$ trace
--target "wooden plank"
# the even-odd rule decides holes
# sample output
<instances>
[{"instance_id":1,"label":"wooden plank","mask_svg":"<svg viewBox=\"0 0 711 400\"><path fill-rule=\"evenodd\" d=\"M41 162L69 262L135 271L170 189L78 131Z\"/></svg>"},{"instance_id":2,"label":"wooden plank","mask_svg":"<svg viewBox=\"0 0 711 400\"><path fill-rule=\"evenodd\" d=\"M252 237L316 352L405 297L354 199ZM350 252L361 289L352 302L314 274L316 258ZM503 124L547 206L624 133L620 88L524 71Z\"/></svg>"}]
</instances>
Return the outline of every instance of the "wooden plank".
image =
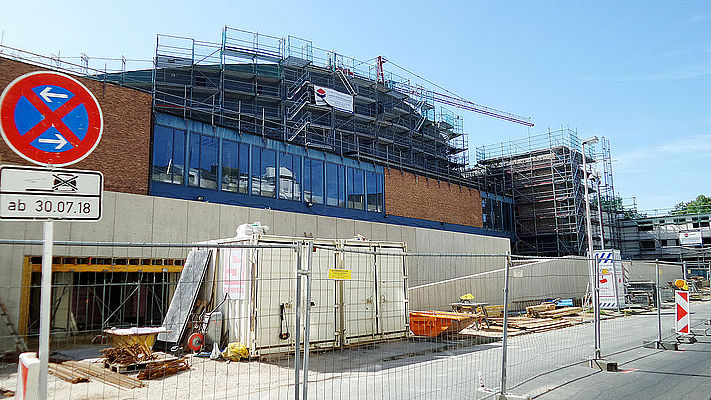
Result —
<instances>
[{"instance_id":1,"label":"wooden plank","mask_svg":"<svg viewBox=\"0 0 711 400\"><path fill-rule=\"evenodd\" d=\"M85 374L95 380L103 382L111 386L118 388L133 389L145 386L142 382L138 380L109 370L100 365L93 363L89 363L81 361L66 361L61 364Z\"/></svg>"},{"instance_id":2,"label":"wooden plank","mask_svg":"<svg viewBox=\"0 0 711 400\"><path fill-rule=\"evenodd\" d=\"M85 382L90 382L89 375L88 375L78 370L73 369L63 365L49 362L48 367L49 365L49 373L56 376L61 379L73 384Z\"/></svg>"}]
</instances>

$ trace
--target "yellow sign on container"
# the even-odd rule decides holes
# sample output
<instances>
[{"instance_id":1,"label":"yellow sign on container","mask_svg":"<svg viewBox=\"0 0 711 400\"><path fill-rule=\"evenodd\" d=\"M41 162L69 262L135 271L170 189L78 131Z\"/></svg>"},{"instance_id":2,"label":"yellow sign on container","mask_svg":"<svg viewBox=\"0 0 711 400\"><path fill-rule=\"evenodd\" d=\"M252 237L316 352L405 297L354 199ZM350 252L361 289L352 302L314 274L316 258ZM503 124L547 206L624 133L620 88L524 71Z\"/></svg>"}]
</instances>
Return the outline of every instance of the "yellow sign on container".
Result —
<instances>
[{"instance_id":1,"label":"yellow sign on container","mask_svg":"<svg viewBox=\"0 0 711 400\"><path fill-rule=\"evenodd\" d=\"M348 269L333 269L333 268L328 270L328 279L341 280L351 280L351 273L352 271Z\"/></svg>"}]
</instances>

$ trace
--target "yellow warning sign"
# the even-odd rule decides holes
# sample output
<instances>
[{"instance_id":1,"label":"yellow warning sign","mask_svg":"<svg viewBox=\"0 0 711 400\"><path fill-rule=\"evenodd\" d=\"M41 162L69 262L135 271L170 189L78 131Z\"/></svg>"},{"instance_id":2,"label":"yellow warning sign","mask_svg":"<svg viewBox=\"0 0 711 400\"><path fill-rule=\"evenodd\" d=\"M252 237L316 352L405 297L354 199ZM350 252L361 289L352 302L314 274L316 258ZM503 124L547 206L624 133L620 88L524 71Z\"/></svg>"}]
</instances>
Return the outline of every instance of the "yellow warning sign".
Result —
<instances>
[{"instance_id":1,"label":"yellow warning sign","mask_svg":"<svg viewBox=\"0 0 711 400\"><path fill-rule=\"evenodd\" d=\"M328 272L328 279L341 280L351 280L351 273L352 271L348 269L329 269Z\"/></svg>"},{"instance_id":2,"label":"yellow warning sign","mask_svg":"<svg viewBox=\"0 0 711 400\"><path fill-rule=\"evenodd\" d=\"M602 273L603 275L607 275L609 274L609 270L607 269L602 269Z\"/></svg>"}]
</instances>

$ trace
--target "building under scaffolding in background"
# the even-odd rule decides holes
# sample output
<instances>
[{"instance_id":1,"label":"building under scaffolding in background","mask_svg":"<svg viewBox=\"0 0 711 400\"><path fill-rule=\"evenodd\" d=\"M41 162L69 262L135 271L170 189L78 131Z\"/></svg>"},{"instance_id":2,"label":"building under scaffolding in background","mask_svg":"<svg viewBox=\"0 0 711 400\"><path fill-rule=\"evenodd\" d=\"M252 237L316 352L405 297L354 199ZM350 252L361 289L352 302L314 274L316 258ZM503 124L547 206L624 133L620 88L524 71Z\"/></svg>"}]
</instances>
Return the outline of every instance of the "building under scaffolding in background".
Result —
<instances>
[{"instance_id":1,"label":"building under scaffolding in background","mask_svg":"<svg viewBox=\"0 0 711 400\"><path fill-rule=\"evenodd\" d=\"M566 128L559 130L476 148L476 165L471 172L487 187L498 187L513 198L515 206L514 219L517 240L514 249L517 254L547 256L586 255L587 249L582 145L576 131ZM619 232L616 228L618 215L614 209L599 213L601 205L615 204L609 141L602 138L602 154L595 154L592 148L586 148L586 160L591 178L589 187L594 246L600 248L601 237L600 222L602 217L605 247L619 248ZM602 164L601 172L593 173L590 167L597 163Z\"/></svg>"}]
</instances>

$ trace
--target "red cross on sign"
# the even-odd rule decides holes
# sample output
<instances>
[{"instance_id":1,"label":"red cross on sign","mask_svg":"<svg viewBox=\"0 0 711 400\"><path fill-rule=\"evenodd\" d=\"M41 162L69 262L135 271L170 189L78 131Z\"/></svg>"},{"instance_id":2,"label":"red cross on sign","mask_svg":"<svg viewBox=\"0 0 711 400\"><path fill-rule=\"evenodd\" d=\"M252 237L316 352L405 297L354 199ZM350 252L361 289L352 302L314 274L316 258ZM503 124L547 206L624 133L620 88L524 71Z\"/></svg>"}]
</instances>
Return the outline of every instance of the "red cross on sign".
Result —
<instances>
[{"instance_id":1,"label":"red cross on sign","mask_svg":"<svg viewBox=\"0 0 711 400\"><path fill-rule=\"evenodd\" d=\"M103 116L98 102L94 96L85 86L75 79L67 75L55 72L43 71L29 73L19 77L7 86L0 97L0 132L4 140L13 151L28 161L41 165L65 166L76 163L89 155L96 147L101 139L103 128Z\"/></svg>"}]
</instances>

